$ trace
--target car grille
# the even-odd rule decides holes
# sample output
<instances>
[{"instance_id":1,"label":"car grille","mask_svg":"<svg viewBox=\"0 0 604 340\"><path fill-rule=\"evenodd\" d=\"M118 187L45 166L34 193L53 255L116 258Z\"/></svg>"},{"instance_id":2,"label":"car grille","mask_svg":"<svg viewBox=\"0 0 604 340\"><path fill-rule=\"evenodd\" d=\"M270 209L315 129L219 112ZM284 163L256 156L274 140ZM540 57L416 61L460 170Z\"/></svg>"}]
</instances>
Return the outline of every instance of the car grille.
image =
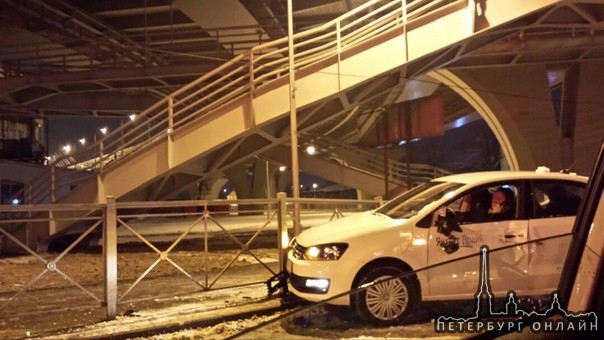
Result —
<instances>
[{"instance_id":1,"label":"car grille","mask_svg":"<svg viewBox=\"0 0 604 340\"><path fill-rule=\"evenodd\" d=\"M292 248L293 250L293 257L299 260L301 260L303 259L303 255L305 252L307 248L300 245L299 245L295 240Z\"/></svg>"}]
</instances>

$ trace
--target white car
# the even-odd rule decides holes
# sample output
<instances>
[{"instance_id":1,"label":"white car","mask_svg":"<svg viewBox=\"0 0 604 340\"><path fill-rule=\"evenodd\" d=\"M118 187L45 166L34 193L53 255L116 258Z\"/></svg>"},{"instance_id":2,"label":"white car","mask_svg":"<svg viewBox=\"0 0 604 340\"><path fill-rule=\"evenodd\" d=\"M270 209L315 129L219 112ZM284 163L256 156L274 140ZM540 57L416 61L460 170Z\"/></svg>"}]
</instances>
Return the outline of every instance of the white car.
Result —
<instances>
[{"instance_id":1,"label":"white car","mask_svg":"<svg viewBox=\"0 0 604 340\"><path fill-rule=\"evenodd\" d=\"M399 323L412 311L415 304L424 301L472 299L476 293L479 271L479 256L475 256L482 245L487 245L491 251L490 268L490 284L495 296L503 296L512 289L518 296L551 294L556 288L571 237L549 238L571 233L574 220L588 178L572 174L520 171L499 171L462 174L443 177L421 185L397 197L375 210L354 215L303 231L291 241L286 267L290 291L301 298L312 301L331 299L330 304L349 305L367 322L384 325ZM367 284L398 276L402 277L377 285ZM353 295L345 292L364 286L369 286ZM492 252L504 247L506 251ZM418 270L411 275L402 275Z\"/></svg>"}]
</instances>

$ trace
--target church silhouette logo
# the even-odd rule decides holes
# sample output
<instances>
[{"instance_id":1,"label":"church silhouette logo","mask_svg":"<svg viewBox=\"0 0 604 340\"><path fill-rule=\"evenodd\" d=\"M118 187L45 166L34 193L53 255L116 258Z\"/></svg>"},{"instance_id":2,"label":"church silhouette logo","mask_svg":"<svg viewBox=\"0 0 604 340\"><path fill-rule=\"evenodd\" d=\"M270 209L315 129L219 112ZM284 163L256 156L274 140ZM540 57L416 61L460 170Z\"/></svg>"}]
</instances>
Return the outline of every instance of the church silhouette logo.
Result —
<instances>
[{"instance_id":1,"label":"church silhouette logo","mask_svg":"<svg viewBox=\"0 0 604 340\"><path fill-rule=\"evenodd\" d=\"M571 313L562 308L556 292L552 292L552 300L549 306L539 311L525 311L520 306L515 292L510 290L507 295L507 300L503 309L497 311L494 295L490 286L489 273L489 248L484 244L480 249L480 272L477 290L475 297L475 307L474 314L465 317L446 315L437 316L434 323L435 331L439 333L481 333L487 331L521 332L527 326L534 332L554 333L559 332L597 332L599 327L596 312ZM533 319L538 317L538 321L528 321Z\"/></svg>"}]
</instances>

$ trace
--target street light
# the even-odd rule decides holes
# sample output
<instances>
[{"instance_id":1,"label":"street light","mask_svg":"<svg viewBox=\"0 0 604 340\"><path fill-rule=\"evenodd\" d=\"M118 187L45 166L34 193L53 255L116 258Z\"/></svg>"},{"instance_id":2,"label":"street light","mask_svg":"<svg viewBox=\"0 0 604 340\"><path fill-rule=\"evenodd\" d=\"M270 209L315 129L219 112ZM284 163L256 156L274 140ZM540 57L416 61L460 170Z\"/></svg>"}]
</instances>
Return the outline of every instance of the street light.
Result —
<instances>
[{"instance_id":1,"label":"street light","mask_svg":"<svg viewBox=\"0 0 604 340\"><path fill-rule=\"evenodd\" d=\"M137 114L130 114L129 117L130 120L133 121L135 120L137 116L135 115Z\"/></svg>"},{"instance_id":2,"label":"street light","mask_svg":"<svg viewBox=\"0 0 604 340\"><path fill-rule=\"evenodd\" d=\"M78 140L81 145L85 145L86 143L86 138L81 138Z\"/></svg>"},{"instance_id":3,"label":"street light","mask_svg":"<svg viewBox=\"0 0 604 340\"><path fill-rule=\"evenodd\" d=\"M312 155L316 154L316 147L312 145L309 145L306 149L307 154Z\"/></svg>"},{"instance_id":4,"label":"street light","mask_svg":"<svg viewBox=\"0 0 604 340\"><path fill-rule=\"evenodd\" d=\"M70 153L72 149L71 145L68 144L64 146L63 145L62 150L67 154L69 154Z\"/></svg>"},{"instance_id":5,"label":"street light","mask_svg":"<svg viewBox=\"0 0 604 340\"><path fill-rule=\"evenodd\" d=\"M102 127L104 128L100 128L99 131L104 135L106 134L108 129L106 128L108 127Z\"/></svg>"}]
</instances>

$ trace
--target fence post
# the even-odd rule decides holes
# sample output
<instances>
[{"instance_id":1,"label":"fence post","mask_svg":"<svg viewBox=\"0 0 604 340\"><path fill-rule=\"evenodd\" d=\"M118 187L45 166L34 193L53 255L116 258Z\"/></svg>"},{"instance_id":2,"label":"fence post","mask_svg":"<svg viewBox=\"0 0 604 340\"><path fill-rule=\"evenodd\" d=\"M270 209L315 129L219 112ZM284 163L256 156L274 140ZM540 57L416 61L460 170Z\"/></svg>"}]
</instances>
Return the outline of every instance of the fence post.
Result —
<instances>
[{"instance_id":1,"label":"fence post","mask_svg":"<svg viewBox=\"0 0 604 340\"><path fill-rule=\"evenodd\" d=\"M106 196L106 202L105 219L103 225L103 248L104 270L105 281L104 284L105 292L104 300L106 308L106 316L107 320L112 320L116 318L117 306L117 233L116 231L117 227L116 204L115 197L111 196Z\"/></svg>"},{"instance_id":2,"label":"fence post","mask_svg":"<svg viewBox=\"0 0 604 340\"><path fill-rule=\"evenodd\" d=\"M278 237L279 261L279 265L280 271L284 271L286 268L287 251L288 241L288 232L286 220L287 215L286 200L286 193L284 192L277 193L278 207L277 215Z\"/></svg>"}]
</instances>

